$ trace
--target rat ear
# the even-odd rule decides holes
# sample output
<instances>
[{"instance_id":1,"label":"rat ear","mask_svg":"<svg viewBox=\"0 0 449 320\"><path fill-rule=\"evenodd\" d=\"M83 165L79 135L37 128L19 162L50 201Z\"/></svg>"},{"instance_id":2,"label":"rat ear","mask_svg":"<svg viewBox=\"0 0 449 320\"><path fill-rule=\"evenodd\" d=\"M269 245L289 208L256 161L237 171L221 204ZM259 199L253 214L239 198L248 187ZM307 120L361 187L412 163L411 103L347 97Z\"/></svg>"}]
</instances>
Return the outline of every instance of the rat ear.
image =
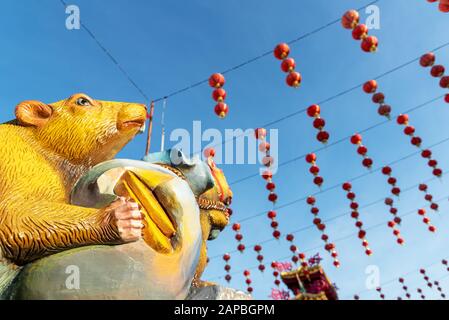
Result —
<instances>
[{"instance_id":1,"label":"rat ear","mask_svg":"<svg viewBox=\"0 0 449 320\"><path fill-rule=\"evenodd\" d=\"M27 126L31 126L40 127L44 125L48 120L51 116L53 112L52 108L48 105L38 101L25 101L17 105L15 112L16 117L20 124Z\"/></svg>"}]
</instances>

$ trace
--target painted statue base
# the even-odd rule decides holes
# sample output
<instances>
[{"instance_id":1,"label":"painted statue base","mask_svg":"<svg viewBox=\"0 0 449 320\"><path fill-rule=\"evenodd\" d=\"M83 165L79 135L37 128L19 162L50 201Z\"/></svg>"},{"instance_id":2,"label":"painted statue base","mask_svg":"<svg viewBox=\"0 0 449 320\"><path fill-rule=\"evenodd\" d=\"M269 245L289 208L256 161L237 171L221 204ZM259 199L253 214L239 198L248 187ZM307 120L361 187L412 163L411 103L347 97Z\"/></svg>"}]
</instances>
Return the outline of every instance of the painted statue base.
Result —
<instances>
[{"instance_id":1,"label":"painted statue base","mask_svg":"<svg viewBox=\"0 0 449 320\"><path fill-rule=\"evenodd\" d=\"M229 288L216 285L209 286L200 288L191 288L186 300L253 300L252 296L244 292Z\"/></svg>"}]
</instances>

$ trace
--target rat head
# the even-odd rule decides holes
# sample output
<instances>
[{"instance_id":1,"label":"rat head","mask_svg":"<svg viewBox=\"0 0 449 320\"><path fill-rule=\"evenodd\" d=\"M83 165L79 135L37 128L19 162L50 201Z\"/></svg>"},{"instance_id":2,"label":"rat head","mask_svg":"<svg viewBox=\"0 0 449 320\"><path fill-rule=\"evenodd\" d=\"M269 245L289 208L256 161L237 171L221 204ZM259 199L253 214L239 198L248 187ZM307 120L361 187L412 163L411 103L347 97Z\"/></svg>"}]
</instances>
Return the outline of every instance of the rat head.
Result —
<instances>
[{"instance_id":1,"label":"rat head","mask_svg":"<svg viewBox=\"0 0 449 320\"><path fill-rule=\"evenodd\" d=\"M85 163L92 165L113 158L138 132L143 130L146 118L146 107L141 104L133 103L102 101L95 100L84 94L76 94L67 99L50 104L46 104L38 101L25 101L16 106L16 116L19 124L30 128L43 147L51 150L60 156L74 163Z\"/></svg>"}]
</instances>

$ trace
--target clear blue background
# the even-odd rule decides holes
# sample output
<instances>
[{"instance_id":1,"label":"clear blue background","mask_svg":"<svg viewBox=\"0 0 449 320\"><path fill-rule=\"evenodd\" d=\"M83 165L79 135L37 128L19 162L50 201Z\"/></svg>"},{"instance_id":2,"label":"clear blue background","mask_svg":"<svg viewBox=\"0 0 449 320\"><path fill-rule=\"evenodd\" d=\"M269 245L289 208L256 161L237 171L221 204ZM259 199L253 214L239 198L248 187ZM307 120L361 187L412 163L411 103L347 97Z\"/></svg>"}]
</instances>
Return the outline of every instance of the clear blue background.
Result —
<instances>
[{"instance_id":1,"label":"clear blue background","mask_svg":"<svg viewBox=\"0 0 449 320\"><path fill-rule=\"evenodd\" d=\"M70 1L80 7L82 20L119 62L150 98L157 98L272 49L279 42L288 41L340 17L346 10L366 5L369 1L270 1L266 0L192 1L99 1ZM370 31L381 40L377 54L364 54L348 32L337 23L291 46L292 54L304 79L301 88L295 90L286 86L278 61L269 55L226 76L230 114L222 122L214 115L211 88L204 84L168 100L166 124L168 134L177 127L192 131L192 121L201 119L203 128L254 128L320 101L374 77L449 41L448 16L426 1L382 0L378 3L381 15L381 29ZM0 38L3 42L0 57L0 122L12 119L15 105L26 98L51 102L65 98L76 92L84 92L97 99L146 102L138 92L84 30L69 31L65 27L66 11L59 0L27 1L3 0L0 5ZM402 229L406 244L399 247L386 224L391 215L381 202L361 210L361 218L367 227L379 225L366 233L375 255L368 257L364 255L352 220L348 214L327 223L329 237L336 242L342 265L336 270L322 247L318 231L310 226L312 217L304 200L278 210L281 231L285 234L303 228L308 228L295 234L297 245L309 255L319 252L324 259L323 266L330 278L338 285L341 298L350 299L358 292L363 300L379 298L377 292L366 288L366 267L372 265L378 266L386 298L395 299L403 293L396 279L404 274L413 297L417 299L416 288L421 286L428 298L438 298L436 290L429 290L416 270L424 266L433 280L440 279L443 288L449 293L449 279L439 260L447 255L449 220L447 178L429 181L429 189L436 199L442 198L440 212L428 214L439 231L432 235L415 212L404 217ZM437 80L415 62L381 79L379 84L396 114L443 94ZM322 106L322 116L326 119L332 142L382 121L369 97L360 90L354 90ZM392 120L364 134L364 141L377 167L417 151ZM272 126L279 131L279 162L284 162L320 147L309 119L302 113ZM318 152L318 162L328 187L367 172L360 164L361 159L348 141ZM257 263L252 245L272 237L268 219L264 214L241 223L244 241L248 248L244 255L232 253L233 287L245 289L242 269L255 267ZM427 146L449 138L449 108L441 99L410 114L411 122ZM300 159L280 168L275 179L280 206L317 191L304 160ZM263 180L257 177L232 185L235 196L233 221L270 210ZM431 171L419 154L393 165L394 175L403 189L431 178ZM224 283L222 253L235 250L234 234L229 227L218 240L210 243L211 262L203 278ZM352 183L362 206L389 195L385 177L377 171ZM348 211L348 202L340 187L317 196L322 218L329 219ZM398 203L399 215L427 205L421 192L415 188L402 194ZM267 299L274 280L269 269L263 274L252 268L256 298ZM266 263L279 259L288 260L290 255L286 241L268 241L263 247ZM230 182L258 172L258 165L222 165ZM121 152L121 157L141 159L145 146L145 136L140 136ZM443 170L449 170L448 142L432 149ZM161 106L159 102L156 107L153 150L159 150ZM449 67L449 46L437 52L437 61Z\"/></svg>"}]
</instances>

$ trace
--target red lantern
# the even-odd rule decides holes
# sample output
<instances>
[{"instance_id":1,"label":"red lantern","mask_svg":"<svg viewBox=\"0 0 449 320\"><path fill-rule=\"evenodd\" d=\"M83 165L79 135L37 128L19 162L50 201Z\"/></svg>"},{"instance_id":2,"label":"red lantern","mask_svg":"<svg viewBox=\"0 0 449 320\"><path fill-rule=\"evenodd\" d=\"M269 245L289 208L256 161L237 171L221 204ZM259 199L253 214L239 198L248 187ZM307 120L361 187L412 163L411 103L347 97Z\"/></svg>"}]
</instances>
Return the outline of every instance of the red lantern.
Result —
<instances>
[{"instance_id":1,"label":"red lantern","mask_svg":"<svg viewBox=\"0 0 449 320\"><path fill-rule=\"evenodd\" d=\"M374 93L375 93L378 87L377 82L378 81L372 80L368 81L363 85L363 88L364 92L369 93L367 94Z\"/></svg>"},{"instance_id":2,"label":"red lantern","mask_svg":"<svg viewBox=\"0 0 449 320\"><path fill-rule=\"evenodd\" d=\"M353 29L358 25L360 16L359 17L359 13L355 10L350 10L346 12L345 13L342 17L341 22L342 26L347 29Z\"/></svg>"},{"instance_id":3,"label":"red lantern","mask_svg":"<svg viewBox=\"0 0 449 320\"><path fill-rule=\"evenodd\" d=\"M317 140L322 143L327 143L328 140L330 136L328 132L326 131L320 131L317 135Z\"/></svg>"},{"instance_id":4,"label":"red lantern","mask_svg":"<svg viewBox=\"0 0 449 320\"><path fill-rule=\"evenodd\" d=\"M400 125L407 125L408 123L409 118L407 114L402 114L397 117L397 123Z\"/></svg>"},{"instance_id":5,"label":"red lantern","mask_svg":"<svg viewBox=\"0 0 449 320\"><path fill-rule=\"evenodd\" d=\"M226 96L226 92L225 90L221 88L218 88L213 91L212 96L213 100L217 101L218 102L223 102L225 100Z\"/></svg>"},{"instance_id":6,"label":"red lantern","mask_svg":"<svg viewBox=\"0 0 449 320\"><path fill-rule=\"evenodd\" d=\"M372 98L372 100L374 103L383 104L385 99L385 95L383 93L379 92L380 93L375 93Z\"/></svg>"},{"instance_id":7,"label":"red lantern","mask_svg":"<svg viewBox=\"0 0 449 320\"><path fill-rule=\"evenodd\" d=\"M307 162L312 164L313 163L315 162L317 158L316 155L317 154L312 153L311 154L307 154L305 159L306 159Z\"/></svg>"},{"instance_id":8,"label":"red lantern","mask_svg":"<svg viewBox=\"0 0 449 320\"><path fill-rule=\"evenodd\" d=\"M449 94L446 94L444 99L446 103L449 103Z\"/></svg>"},{"instance_id":9,"label":"red lantern","mask_svg":"<svg viewBox=\"0 0 449 320\"><path fill-rule=\"evenodd\" d=\"M280 60L286 59L290 52L290 50L289 46L285 43L281 43L276 46L273 52L275 57Z\"/></svg>"},{"instance_id":10,"label":"red lantern","mask_svg":"<svg viewBox=\"0 0 449 320\"><path fill-rule=\"evenodd\" d=\"M422 56L421 55L420 61L420 65L424 67L429 67L434 65L435 61L435 57L434 53L430 53L432 52L428 53L427 53Z\"/></svg>"},{"instance_id":11,"label":"red lantern","mask_svg":"<svg viewBox=\"0 0 449 320\"><path fill-rule=\"evenodd\" d=\"M353 29L352 34L352 35L355 40L361 40L366 38L368 33L368 27L364 24L359 24Z\"/></svg>"},{"instance_id":12,"label":"red lantern","mask_svg":"<svg viewBox=\"0 0 449 320\"><path fill-rule=\"evenodd\" d=\"M286 80L287 85L291 87L299 87L301 83L302 78L299 72L293 71L294 72L290 72L287 77Z\"/></svg>"},{"instance_id":13,"label":"red lantern","mask_svg":"<svg viewBox=\"0 0 449 320\"><path fill-rule=\"evenodd\" d=\"M431 74L434 78L435 77L439 78L443 76L445 72L445 70L444 66L440 65L434 65L431 69Z\"/></svg>"},{"instance_id":14,"label":"red lantern","mask_svg":"<svg viewBox=\"0 0 449 320\"><path fill-rule=\"evenodd\" d=\"M225 79L223 75L219 73L215 73L211 75L209 79L209 85L214 88L220 88L224 85L225 81Z\"/></svg>"},{"instance_id":15,"label":"red lantern","mask_svg":"<svg viewBox=\"0 0 449 320\"><path fill-rule=\"evenodd\" d=\"M283 60L281 64L281 70L285 72L292 72L296 68L296 64L294 59L292 58L287 58Z\"/></svg>"},{"instance_id":16,"label":"red lantern","mask_svg":"<svg viewBox=\"0 0 449 320\"><path fill-rule=\"evenodd\" d=\"M444 89L448 89L449 87L449 76L443 76L440 81L440 87Z\"/></svg>"},{"instance_id":17,"label":"red lantern","mask_svg":"<svg viewBox=\"0 0 449 320\"><path fill-rule=\"evenodd\" d=\"M309 117L316 117L320 115L320 106L316 104L309 106L307 110L307 113Z\"/></svg>"},{"instance_id":18,"label":"red lantern","mask_svg":"<svg viewBox=\"0 0 449 320\"><path fill-rule=\"evenodd\" d=\"M449 11L449 1L447 0L440 0L439 6L439 10L444 13L448 13Z\"/></svg>"},{"instance_id":19,"label":"red lantern","mask_svg":"<svg viewBox=\"0 0 449 320\"><path fill-rule=\"evenodd\" d=\"M315 118L314 122L313 120L313 125L315 129L321 130L325 125L325 120L321 118Z\"/></svg>"},{"instance_id":20,"label":"red lantern","mask_svg":"<svg viewBox=\"0 0 449 320\"><path fill-rule=\"evenodd\" d=\"M357 145L361 144L362 142L362 136L360 134L356 134L352 136L350 140L352 144Z\"/></svg>"},{"instance_id":21,"label":"red lantern","mask_svg":"<svg viewBox=\"0 0 449 320\"><path fill-rule=\"evenodd\" d=\"M378 113L379 115L387 117L389 120L391 111L391 106L385 104L381 104L378 109Z\"/></svg>"},{"instance_id":22,"label":"red lantern","mask_svg":"<svg viewBox=\"0 0 449 320\"><path fill-rule=\"evenodd\" d=\"M229 111L228 105L225 103L221 102L216 105L214 110L217 116L218 116L223 119L224 118L225 118Z\"/></svg>"},{"instance_id":23,"label":"red lantern","mask_svg":"<svg viewBox=\"0 0 449 320\"><path fill-rule=\"evenodd\" d=\"M377 51L378 45L378 41L377 37L373 36L368 36L364 39L363 40L361 46L362 50L366 52L373 52Z\"/></svg>"}]
</instances>

